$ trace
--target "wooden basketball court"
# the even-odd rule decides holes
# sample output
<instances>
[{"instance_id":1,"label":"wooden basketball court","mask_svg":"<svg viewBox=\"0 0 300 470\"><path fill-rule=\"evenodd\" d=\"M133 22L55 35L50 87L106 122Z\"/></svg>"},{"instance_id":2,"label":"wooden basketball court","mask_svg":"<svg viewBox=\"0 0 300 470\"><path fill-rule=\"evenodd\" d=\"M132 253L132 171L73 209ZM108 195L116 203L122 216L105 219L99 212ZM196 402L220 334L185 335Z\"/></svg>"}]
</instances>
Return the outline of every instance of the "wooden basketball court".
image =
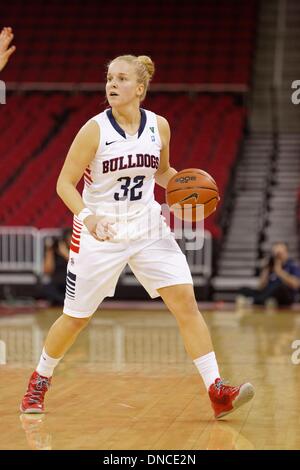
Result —
<instances>
[{"instance_id":1,"label":"wooden basketball court","mask_svg":"<svg viewBox=\"0 0 300 470\"><path fill-rule=\"evenodd\" d=\"M203 313L212 333L222 376L233 384L250 381L255 385L256 395L251 402L222 420L215 421L205 389L195 367L185 353L174 319L165 309L159 309L148 302L148 309L104 309L97 312L90 324L56 370L51 389L46 396L46 413L42 415L20 415L19 403L26 388L29 376L38 360L47 330L61 312L57 310L43 310L0 317L1 362L0 369L0 449L181 449L300 449L300 365L292 362L292 353L297 360L297 353L291 344L300 337L300 313L290 311L270 312L248 310L243 312L229 311L212 311Z\"/></svg>"}]
</instances>

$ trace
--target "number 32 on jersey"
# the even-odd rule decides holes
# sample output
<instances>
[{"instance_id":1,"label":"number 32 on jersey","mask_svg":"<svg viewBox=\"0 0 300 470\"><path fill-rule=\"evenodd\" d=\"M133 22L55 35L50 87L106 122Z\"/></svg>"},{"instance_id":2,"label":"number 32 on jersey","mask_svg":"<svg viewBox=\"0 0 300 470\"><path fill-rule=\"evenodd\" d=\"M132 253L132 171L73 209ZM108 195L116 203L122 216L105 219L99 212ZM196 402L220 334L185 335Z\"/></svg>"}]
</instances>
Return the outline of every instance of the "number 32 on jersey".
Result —
<instances>
[{"instance_id":1,"label":"number 32 on jersey","mask_svg":"<svg viewBox=\"0 0 300 470\"><path fill-rule=\"evenodd\" d=\"M142 197L142 191L138 191L138 189L142 187L144 181L145 175L141 176L135 176L134 178L126 177L120 177L117 181L123 182L124 180L124 184L121 185L120 190L122 190L122 193L118 192L114 194L114 199L117 201L123 201L129 198L130 201L136 201L141 199Z\"/></svg>"}]
</instances>

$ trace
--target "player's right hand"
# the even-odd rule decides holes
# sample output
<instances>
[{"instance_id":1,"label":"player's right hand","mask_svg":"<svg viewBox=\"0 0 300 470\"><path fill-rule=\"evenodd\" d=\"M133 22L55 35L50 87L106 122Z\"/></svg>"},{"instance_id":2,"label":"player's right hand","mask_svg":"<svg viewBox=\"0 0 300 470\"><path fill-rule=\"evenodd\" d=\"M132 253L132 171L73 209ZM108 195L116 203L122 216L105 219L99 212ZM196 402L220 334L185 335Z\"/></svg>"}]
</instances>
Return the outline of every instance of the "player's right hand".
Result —
<instances>
[{"instance_id":1,"label":"player's right hand","mask_svg":"<svg viewBox=\"0 0 300 470\"><path fill-rule=\"evenodd\" d=\"M90 233L96 240L101 241L109 240L113 238L117 234L113 227L114 223L113 221L106 217L93 215L89 215L84 219L84 223Z\"/></svg>"}]
</instances>

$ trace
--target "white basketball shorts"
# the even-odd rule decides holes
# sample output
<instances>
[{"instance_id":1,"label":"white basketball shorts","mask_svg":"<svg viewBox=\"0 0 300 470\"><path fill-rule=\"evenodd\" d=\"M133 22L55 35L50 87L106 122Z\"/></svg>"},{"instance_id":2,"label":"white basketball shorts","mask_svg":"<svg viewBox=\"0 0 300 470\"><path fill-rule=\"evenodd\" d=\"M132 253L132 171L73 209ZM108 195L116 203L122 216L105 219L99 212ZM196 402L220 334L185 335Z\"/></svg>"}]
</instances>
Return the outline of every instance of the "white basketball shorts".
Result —
<instances>
[{"instance_id":1,"label":"white basketball shorts","mask_svg":"<svg viewBox=\"0 0 300 470\"><path fill-rule=\"evenodd\" d=\"M191 273L185 256L171 233L162 238L117 241L96 241L84 227L78 225L78 237L74 237L74 229L67 272L65 302L63 312L68 315L75 317L82 318L91 316L96 310L105 297L113 297L116 285L120 275L128 263L133 273L152 298L160 296L156 289L173 285L184 284L193 284ZM76 220L74 224L76 230Z\"/></svg>"}]
</instances>

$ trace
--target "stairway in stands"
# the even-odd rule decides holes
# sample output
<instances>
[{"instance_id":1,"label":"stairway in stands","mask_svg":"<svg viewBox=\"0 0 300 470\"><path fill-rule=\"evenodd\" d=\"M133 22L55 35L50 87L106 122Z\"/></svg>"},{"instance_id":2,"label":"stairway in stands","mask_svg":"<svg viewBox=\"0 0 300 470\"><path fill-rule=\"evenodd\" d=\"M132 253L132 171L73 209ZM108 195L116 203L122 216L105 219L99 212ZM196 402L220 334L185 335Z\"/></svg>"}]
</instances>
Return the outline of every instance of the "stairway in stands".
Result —
<instances>
[{"instance_id":1,"label":"stairway in stands","mask_svg":"<svg viewBox=\"0 0 300 470\"><path fill-rule=\"evenodd\" d=\"M292 103L292 81L300 79L300 64L296 48L299 39L300 5L298 0L287 0L283 2L275 2L271 0L266 0L260 3L257 44L253 74L253 88L249 123L250 133L243 146L244 151L236 172L234 188L231 194L232 201L227 228L217 266L217 276L213 279L214 299L233 300L238 289L241 285L255 286L262 258L266 255L275 241L284 241L288 243L290 256L299 261L299 236L297 230L297 194L299 190L300 172L300 106ZM280 84L277 91L277 105L272 100L276 98L271 89L278 64L275 59L278 52L278 34L281 41L283 55Z\"/></svg>"},{"instance_id":2,"label":"stairway in stands","mask_svg":"<svg viewBox=\"0 0 300 470\"><path fill-rule=\"evenodd\" d=\"M268 251L272 243L282 240L288 242L290 256L299 261L299 237L297 225L297 196L300 179L300 134L281 133L278 139L277 150L273 167L272 183L269 190L266 224L264 234L265 238L261 246L263 252Z\"/></svg>"},{"instance_id":3,"label":"stairway in stands","mask_svg":"<svg viewBox=\"0 0 300 470\"><path fill-rule=\"evenodd\" d=\"M233 300L234 294L239 287L246 285L255 286L261 237L266 220L268 193L267 189L271 184L273 149L272 139L270 133L255 133L244 141L244 151L236 171L234 186L232 191L233 207L227 229L220 252L217 277L213 279L213 285L216 290L215 299Z\"/></svg>"},{"instance_id":4,"label":"stairway in stands","mask_svg":"<svg viewBox=\"0 0 300 470\"><path fill-rule=\"evenodd\" d=\"M246 285L255 287L262 259L270 250L273 243L279 241L287 242L291 258L299 261L299 237L297 227L297 196L300 178L300 134L282 133L274 142L270 133L262 132L255 132L244 143L244 152L237 169L232 195L234 198L233 207L218 262L218 272L213 281L213 285L216 291L214 300L233 300L239 287Z\"/></svg>"}]
</instances>

